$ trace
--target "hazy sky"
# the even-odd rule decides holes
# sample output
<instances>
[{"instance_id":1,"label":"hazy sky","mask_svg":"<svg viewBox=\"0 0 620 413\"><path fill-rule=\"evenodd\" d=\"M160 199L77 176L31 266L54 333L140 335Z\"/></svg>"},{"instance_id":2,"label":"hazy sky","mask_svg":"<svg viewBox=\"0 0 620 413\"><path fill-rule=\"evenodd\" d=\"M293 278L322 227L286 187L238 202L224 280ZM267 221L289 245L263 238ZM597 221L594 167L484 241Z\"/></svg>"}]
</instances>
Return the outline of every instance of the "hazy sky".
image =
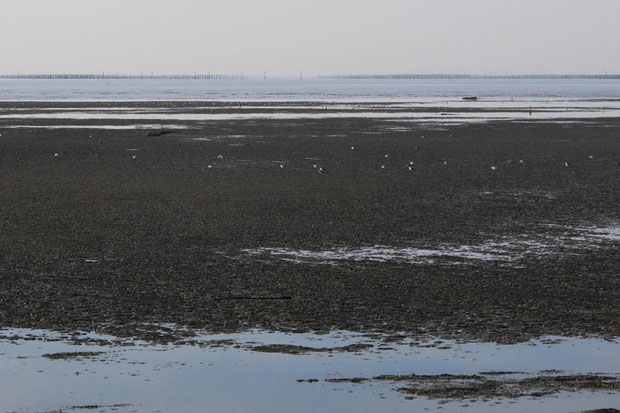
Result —
<instances>
[{"instance_id":1,"label":"hazy sky","mask_svg":"<svg viewBox=\"0 0 620 413\"><path fill-rule=\"evenodd\" d=\"M218 0L0 0L0 73L46 73L55 72L88 73L232 73L282 75L295 74L303 69L305 75L347 73L611 73L620 73L620 0Z\"/></svg>"}]
</instances>

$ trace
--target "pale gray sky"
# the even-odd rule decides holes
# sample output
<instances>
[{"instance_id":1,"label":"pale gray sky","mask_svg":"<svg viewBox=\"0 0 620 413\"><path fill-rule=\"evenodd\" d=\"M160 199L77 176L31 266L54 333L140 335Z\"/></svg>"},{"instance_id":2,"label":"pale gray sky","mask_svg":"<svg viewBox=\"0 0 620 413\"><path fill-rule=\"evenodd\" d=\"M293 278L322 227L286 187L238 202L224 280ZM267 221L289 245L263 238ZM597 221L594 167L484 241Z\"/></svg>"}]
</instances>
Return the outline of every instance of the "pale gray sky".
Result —
<instances>
[{"instance_id":1,"label":"pale gray sky","mask_svg":"<svg viewBox=\"0 0 620 413\"><path fill-rule=\"evenodd\" d=\"M0 0L0 73L101 73L233 73L283 75L303 74L436 73L620 73L620 0L217 0Z\"/></svg>"}]
</instances>

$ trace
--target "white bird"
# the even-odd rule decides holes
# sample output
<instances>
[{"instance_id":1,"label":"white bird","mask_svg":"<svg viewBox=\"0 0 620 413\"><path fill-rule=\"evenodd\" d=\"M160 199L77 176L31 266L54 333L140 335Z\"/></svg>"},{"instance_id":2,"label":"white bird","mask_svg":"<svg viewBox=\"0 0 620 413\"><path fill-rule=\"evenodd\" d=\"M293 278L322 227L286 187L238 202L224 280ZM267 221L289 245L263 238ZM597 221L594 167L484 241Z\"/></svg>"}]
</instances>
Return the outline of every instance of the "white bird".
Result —
<instances>
[{"instance_id":1,"label":"white bird","mask_svg":"<svg viewBox=\"0 0 620 413\"><path fill-rule=\"evenodd\" d=\"M355 147L353 146L350 147L351 150L355 150Z\"/></svg>"},{"instance_id":2,"label":"white bird","mask_svg":"<svg viewBox=\"0 0 620 413\"><path fill-rule=\"evenodd\" d=\"M588 155L589 160L590 159L593 159L595 157L592 155Z\"/></svg>"},{"instance_id":3,"label":"white bird","mask_svg":"<svg viewBox=\"0 0 620 413\"><path fill-rule=\"evenodd\" d=\"M318 165L316 164L312 164L312 167L316 169L317 167L318 169Z\"/></svg>"},{"instance_id":4,"label":"white bird","mask_svg":"<svg viewBox=\"0 0 620 413\"><path fill-rule=\"evenodd\" d=\"M520 162L518 163L523 164L524 162L524 160L522 159L518 161Z\"/></svg>"},{"instance_id":5,"label":"white bird","mask_svg":"<svg viewBox=\"0 0 620 413\"><path fill-rule=\"evenodd\" d=\"M492 171L496 171L498 168L494 165L493 165L490 167Z\"/></svg>"},{"instance_id":6,"label":"white bird","mask_svg":"<svg viewBox=\"0 0 620 413\"><path fill-rule=\"evenodd\" d=\"M281 169L284 169L285 167L285 165L283 164L281 164L279 165Z\"/></svg>"},{"instance_id":7,"label":"white bird","mask_svg":"<svg viewBox=\"0 0 620 413\"><path fill-rule=\"evenodd\" d=\"M570 166L569 162L565 161L564 164L565 167L570 167Z\"/></svg>"},{"instance_id":8,"label":"white bird","mask_svg":"<svg viewBox=\"0 0 620 413\"><path fill-rule=\"evenodd\" d=\"M319 167L318 170L319 173L324 174L326 171L321 167Z\"/></svg>"},{"instance_id":9,"label":"white bird","mask_svg":"<svg viewBox=\"0 0 620 413\"><path fill-rule=\"evenodd\" d=\"M224 156L220 154L220 155L217 156L217 159L224 159Z\"/></svg>"},{"instance_id":10,"label":"white bird","mask_svg":"<svg viewBox=\"0 0 620 413\"><path fill-rule=\"evenodd\" d=\"M132 158L133 160L137 159L137 155L133 155Z\"/></svg>"},{"instance_id":11,"label":"white bird","mask_svg":"<svg viewBox=\"0 0 620 413\"><path fill-rule=\"evenodd\" d=\"M414 163L414 161L409 161L409 165L413 165Z\"/></svg>"},{"instance_id":12,"label":"white bird","mask_svg":"<svg viewBox=\"0 0 620 413\"><path fill-rule=\"evenodd\" d=\"M414 169L413 164L412 166L411 164L407 166L407 168L409 171L413 171Z\"/></svg>"},{"instance_id":13,"label":"white bird","mask_svg":"<svg viewBox=\"0 0 620 413\"><path fill-rule=\"evenodd\" d=\"M448 163L447 159L446 161L445 159L443 162L444 165L447 165Z\"/></svg>"},{"instance_id":14,"label":"white bird","mask_svg":"<svg viewBox=\"0 0 620 413\"><path fill-rule=\"evenodd\" d=\"M381 165L381 169L385 169L385 165Z\"/></svg>"},{"instance_id":15,"label":"white bird","mask_svg":"<svg viewBox=\"0 0 620 413\"><path fill-rule=\"evenodd\" d=\"M214 166L210 164L208 165L207 166L208 169L212 169L213 167Z\"/></svg>"},{"instance_id":16,"label":"white bird","mask_svg":"<svg viewBox=\"0 0 620 413\"><path fill-rule=\"evenodd\" d=\"M389 154L385 154L384 157L387 158L390 156Z\"/></svg>"},{"instance_id":17,"label":"white bird","mask_svg":"<svg viewBox=\"0 0 620 413\"><path fill-rule=\"evenodd\" d=\"M58 157L59 155L59 153L55 153L54 156L54 157Z\"/></svg>"}]
</instances>

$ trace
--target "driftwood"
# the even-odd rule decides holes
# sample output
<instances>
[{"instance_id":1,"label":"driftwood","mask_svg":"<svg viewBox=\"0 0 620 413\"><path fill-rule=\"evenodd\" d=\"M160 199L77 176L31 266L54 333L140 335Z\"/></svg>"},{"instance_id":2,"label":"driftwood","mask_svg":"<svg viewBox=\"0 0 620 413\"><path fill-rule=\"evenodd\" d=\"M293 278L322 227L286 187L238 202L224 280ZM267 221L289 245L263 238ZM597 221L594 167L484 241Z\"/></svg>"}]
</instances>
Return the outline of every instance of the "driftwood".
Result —
<instances>
[{"instance_id":1,"label":"driftwood","mask_svg":"<svg viewBox=\"0 0 620 413\"><path fill-rule=\"evenodd\" d=\"M216 301L229 300L290 300L294 297L290 296L230 296L226 297L216 297L215 299Z\"/></svg>"},{"instance_id":2,"label":"driftwood","mask_svg":"<svg viewBox=\"0 0 620 413\"><path fill-rule=\"evenodd\" d=\"M146 132L145 133L145 137L154 137L161 136L167 134L173 133L173 131L167 130L151 130Z\"/></svg>"}]
</instances>

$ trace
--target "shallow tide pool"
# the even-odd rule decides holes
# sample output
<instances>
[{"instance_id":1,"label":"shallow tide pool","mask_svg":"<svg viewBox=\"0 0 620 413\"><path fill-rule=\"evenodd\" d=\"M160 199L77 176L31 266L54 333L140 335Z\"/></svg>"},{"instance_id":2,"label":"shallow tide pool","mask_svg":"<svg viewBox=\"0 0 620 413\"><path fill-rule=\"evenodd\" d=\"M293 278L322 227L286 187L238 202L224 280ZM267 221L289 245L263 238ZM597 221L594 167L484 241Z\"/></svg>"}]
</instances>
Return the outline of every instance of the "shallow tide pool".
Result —
<instances>
[{"instance_id":1,"label":"shallow tide pool","mask_svg":"<svg viewBox=\"0 0 620 413\"><path fill-rule=\"evenodd\" d=\"M349 378L370 378L381 375L491 374L488 372L512 372L510 377L525 378L546 375L605 374L618 378L620 371L620 340L550 337L514 345L440 340L430 337L417 341L407 337L341 332L326 334L273 333L255 330L233 334L201 334L174 344L161 345L93 334L62 334L44 330L0 329L0 398L4 412L82 411L163 412L225 411L229 412L318 411L355 411L359 412L440 410L447 411L576 411L620 405L620 394L617 389L590 391L561 391L545 396L525 396L516 398L492 397L453 399L411 397L396 390L403 385L390 380L355 382L331 382L326 380Z\"/></svg>"}]
</instances>

